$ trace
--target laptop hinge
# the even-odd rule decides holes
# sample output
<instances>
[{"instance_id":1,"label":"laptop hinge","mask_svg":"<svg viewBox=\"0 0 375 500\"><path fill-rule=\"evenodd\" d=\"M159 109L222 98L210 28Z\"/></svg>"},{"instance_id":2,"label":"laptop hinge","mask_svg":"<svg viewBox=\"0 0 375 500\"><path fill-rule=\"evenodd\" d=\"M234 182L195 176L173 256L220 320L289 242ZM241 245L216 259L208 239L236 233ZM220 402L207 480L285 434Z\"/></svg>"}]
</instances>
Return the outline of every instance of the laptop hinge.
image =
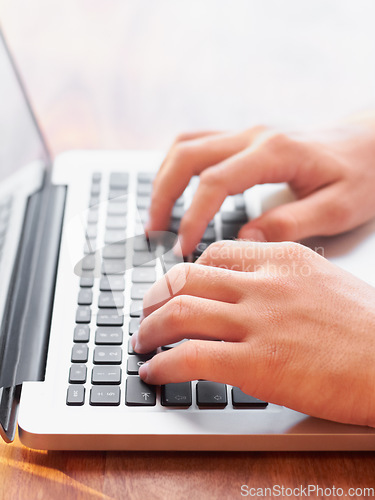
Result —
<instances>
[{"instance_id":1,"label":"laptop hinge","mask_svg":"<svg viewBox=\"0 0 375 500\"><path fill-rule=\"evenodd\" d=\"M21 384L25 381L40 381L44 379L48 346L59 251L66 194L66 187L47 185L44 189L32 195L29 199L15 268L12 279L12 285L8 298L2 325L0 351L0 433L8 443L14 439L17 419L17 410L21 389Z\"/></svg>"}]
</instances>

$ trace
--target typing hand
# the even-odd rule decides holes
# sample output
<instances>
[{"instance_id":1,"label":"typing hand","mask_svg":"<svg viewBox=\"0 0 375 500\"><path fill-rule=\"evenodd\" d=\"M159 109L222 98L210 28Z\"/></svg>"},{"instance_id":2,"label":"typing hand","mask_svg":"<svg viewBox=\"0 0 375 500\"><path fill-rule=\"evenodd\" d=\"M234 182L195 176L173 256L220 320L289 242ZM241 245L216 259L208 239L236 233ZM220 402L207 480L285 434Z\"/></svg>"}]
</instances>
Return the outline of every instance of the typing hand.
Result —
<instances>
[{"instance_id":1,"label":"typing hand","mask_svg":"<svg viewBox=\"0 0 375 500\"><path fill-rule=\"evenodd\" d=\"M200 175L199 185L190 207L181 221L179 236L183 253L190 254L200 240L208 224L220 207L226 196L240 193L256 184L279 182L288 182L297 200L271 210L244 226L239 234L240 238L258 241L296 241L309 236L336 234L350 229L370 219L375 213L375 165L375 128L372 123L348 124L339 129L321 132L319 136L303 135L287 135L273 132L263 127L256 127L240 133L200 133L181 136L173 145L155 179L150 212L149 230L167 230L173 204L182 193L193 175Z\"/></svg>"},{"instance_id":2,"label":"typing hand","mask_svg":"<svg viewBox=\"0 0 375 500\"><path fill-rule=\"evenodd\" d=\"M175 294L170 300L164 297L165 278L154 284L144 297L145 317L133 339L135 350L141 353L149 352L157 347L189 338L193 339L155 356L139 370L140 376L151 385L200 379L230 384L257 398L285 406L315 416L350 423L375 426L375 399L373 395L375 383L375 290L348 273L338 268L316 253L296 243L258 243L233 241L213 243L194 264L178 264L166 275Z\"/></svg>"}]
</instances>

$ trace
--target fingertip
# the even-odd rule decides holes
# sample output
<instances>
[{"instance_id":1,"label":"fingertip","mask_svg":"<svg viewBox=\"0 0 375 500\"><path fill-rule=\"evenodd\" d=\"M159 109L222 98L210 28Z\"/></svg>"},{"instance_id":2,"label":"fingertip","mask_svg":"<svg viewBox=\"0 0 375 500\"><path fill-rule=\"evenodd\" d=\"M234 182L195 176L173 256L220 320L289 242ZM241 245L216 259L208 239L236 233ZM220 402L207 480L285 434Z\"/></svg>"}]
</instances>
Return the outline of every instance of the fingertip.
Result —
<instances>
[{"instance_id":1,"label":"fingertip","mask_svg":"<svg viewBox=\"0 0 375 500\"><path fill-rule=\"evenodd\" d=\"M239 238L242 239L259 242L266 242L267 240L264 233L260 228L251 227L247 228L245 225L240 231L238 235Z\"/></svg>"},{"instance_id":2,"label":"fingertip","mask_svg":"<svg viewBox=\"0 0 375 500\"><path fill-rule=\"evenodd\" d=\"M146 383L150 383L149 380L150 380L149 373L149 361L148 361L142 365L139 369L139 375L142 380Z\"/></svg>"}]
</instances>

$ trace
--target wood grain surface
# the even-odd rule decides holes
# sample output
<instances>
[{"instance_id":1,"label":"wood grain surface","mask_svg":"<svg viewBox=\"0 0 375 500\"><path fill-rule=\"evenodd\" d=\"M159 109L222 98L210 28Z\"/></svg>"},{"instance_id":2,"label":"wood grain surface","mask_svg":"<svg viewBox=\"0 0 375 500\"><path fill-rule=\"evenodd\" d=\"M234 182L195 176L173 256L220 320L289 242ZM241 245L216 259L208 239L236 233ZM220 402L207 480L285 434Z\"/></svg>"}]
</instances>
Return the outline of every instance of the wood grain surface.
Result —
<instances>
[{"instance_id":1,"label":"wood grain surface","mask_svg":"<svg viewBox=\"0 0 375 500\"><path fill-rule=\"evenodd\" d=\"M194 0L147 0L80 0L0 0L1 22L26 83L32 101L53 153L76 148L166 148L179 131L207 128L228 129L246 127L257 122L297 127L328 121L375 103L375 37L373 27L375 3L370 0L346 2L331 0L298 1ZM324 487L375 487L375 453L304 453L42 452L28 450L17 440L11 445L0 444L0 499L69 499L223 499L241 498L241 485L265 488L276 484L291 487L314 484Z\"/></svg>"}]
</instances>

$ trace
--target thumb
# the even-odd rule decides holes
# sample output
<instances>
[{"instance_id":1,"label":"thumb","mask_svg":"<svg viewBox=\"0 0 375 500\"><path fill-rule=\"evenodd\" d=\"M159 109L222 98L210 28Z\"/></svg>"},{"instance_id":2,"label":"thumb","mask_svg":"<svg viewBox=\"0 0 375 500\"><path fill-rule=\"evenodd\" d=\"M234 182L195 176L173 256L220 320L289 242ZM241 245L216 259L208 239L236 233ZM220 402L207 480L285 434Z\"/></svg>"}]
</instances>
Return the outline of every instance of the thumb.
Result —
<instances>
[{"instance_id":1,"label":"thumb","mask_svg":"<svg viewBox=\"0 0 375 500\"><path fill-rule=\"evenodd\" d=\"M285 241L295 241L312 236L333 234L340 232L340 211L339 202L340 198L332 188L325 188L305 198L271 209L252 221L243 226L240 231L238 237L241 239L247 239L255 241L272 241L276 242Z\"/></svg>"}]
</instances>

